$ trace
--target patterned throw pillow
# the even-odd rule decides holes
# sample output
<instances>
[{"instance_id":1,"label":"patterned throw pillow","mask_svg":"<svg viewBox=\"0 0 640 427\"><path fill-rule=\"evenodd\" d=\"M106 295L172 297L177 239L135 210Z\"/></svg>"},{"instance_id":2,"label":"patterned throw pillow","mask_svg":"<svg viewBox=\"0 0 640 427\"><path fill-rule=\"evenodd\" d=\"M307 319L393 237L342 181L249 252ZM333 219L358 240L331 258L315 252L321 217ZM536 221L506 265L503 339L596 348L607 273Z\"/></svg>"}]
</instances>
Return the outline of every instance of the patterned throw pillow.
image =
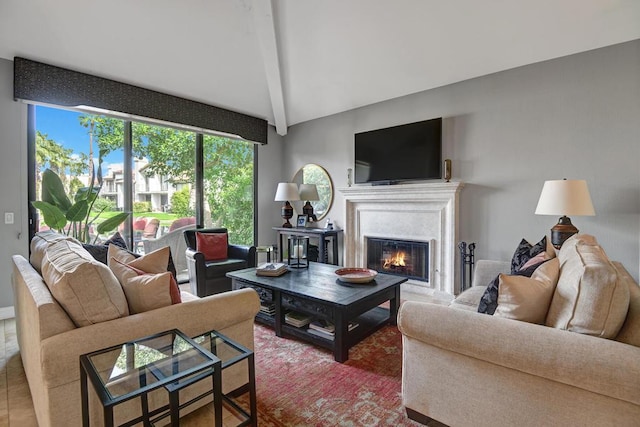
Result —
<instances>
[{"instance_id":1,"label":"patterned throw pillow","mask_svg":"<svg viewBox=\"0 0 640 427\"><path fill-rule=\"evenodd\" d=\"M529 260L546 251L547 247L547 239L545 235L538 243L531 245L527 240L523 238L514 253L511 262L511 274L516 274Z\"/></svg>"}]
</instances>

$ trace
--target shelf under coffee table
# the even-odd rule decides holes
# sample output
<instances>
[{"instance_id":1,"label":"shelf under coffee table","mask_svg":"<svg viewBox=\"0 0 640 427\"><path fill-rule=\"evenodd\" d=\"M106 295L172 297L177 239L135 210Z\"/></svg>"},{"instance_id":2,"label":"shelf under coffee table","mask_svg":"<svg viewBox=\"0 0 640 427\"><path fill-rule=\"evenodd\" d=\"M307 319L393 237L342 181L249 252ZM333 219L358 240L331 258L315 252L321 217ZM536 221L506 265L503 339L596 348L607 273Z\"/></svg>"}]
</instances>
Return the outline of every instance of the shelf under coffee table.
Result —
<instances>
[{"instance_id":1,"label":"shelf under coffee table","mask_svg":"<svg viewBox=\"0 0 640 427\"><path fill-rule=\"evenodd\" d=\"M343 362L347 360L349 349L386 324L395 325L400 298L400 285L408 279L404 277L378 273L373 282L362 284L344 283L337 278L335 271L340 267L326 264L310 262L307 269L292 269L280 277L258 276L254 268L235 271L226 274L232 279L233 289L252 288L258 292L263 305L273 305L273 314L260 312L255 319L273 327L277 336L290 335L332 350L336 361ZM285 322L286 311L294 311L332 322L336 326L333 339L325 338L309 333L305 327L298 328ZM358 327L349 331L349 322L358 322ZM389 309L379 306L388 301Z\"/></svg>"}]
</instances>

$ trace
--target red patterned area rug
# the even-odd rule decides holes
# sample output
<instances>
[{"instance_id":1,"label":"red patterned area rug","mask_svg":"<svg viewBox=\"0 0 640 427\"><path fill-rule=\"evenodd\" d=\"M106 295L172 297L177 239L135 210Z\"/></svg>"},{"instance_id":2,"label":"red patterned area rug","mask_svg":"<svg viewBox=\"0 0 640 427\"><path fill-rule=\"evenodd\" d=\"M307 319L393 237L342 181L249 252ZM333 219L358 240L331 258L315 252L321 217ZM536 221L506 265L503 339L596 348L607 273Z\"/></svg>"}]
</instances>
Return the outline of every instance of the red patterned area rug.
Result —
<instances>
[{"instance_id":1,"label":"red patterned area rug","mask_svg":"<svg viewBox=\"0 0 640 427\"><path fill-rule=\"evenodd\" d=\"M396 326L386 326L350 350L348 362L343 363L335 362L332 353L325 349L291 338L278 338L272 329L255 324L256 383L258 402L258 420L260 426L413 426L421 425L408 419L401 402L402 338Z\"/></svg>"}]
</instances>

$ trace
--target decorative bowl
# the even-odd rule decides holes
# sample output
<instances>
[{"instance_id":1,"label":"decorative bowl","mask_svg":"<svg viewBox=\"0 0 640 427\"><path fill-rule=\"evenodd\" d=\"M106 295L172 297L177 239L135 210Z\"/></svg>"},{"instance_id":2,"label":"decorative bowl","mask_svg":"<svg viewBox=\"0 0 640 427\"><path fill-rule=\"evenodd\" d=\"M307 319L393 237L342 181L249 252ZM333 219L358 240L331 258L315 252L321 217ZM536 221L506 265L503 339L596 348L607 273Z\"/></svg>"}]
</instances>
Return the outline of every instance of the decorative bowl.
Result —
<instances>
[{"instance_id":1,"label":"decorative bowl","mask_svg":"<svg viewBox=\"0 0 640 427\"><path fill-rule=\"evenodd\" d=\"M341 268L334 271L340 281L351 283L367 283L373 281L377 275L377 271L365 268Z\"/></svg>"}]
</instances>

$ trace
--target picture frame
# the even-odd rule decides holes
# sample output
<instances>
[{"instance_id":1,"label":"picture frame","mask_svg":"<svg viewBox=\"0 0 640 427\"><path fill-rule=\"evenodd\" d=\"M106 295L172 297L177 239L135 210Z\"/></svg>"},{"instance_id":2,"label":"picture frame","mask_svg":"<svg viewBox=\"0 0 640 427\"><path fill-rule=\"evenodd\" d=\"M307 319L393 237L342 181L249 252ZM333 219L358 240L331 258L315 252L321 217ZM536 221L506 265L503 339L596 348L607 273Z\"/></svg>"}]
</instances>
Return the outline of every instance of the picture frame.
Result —
<instances>
[{"instance_id":1,"label":"picture frame","mask_svg":"<svg viewBox=\"0 0 640 427\"><path fill-rule=\"evenodd\" d=\"M306 227L307 223L307 215L301 214L297 216L297 220L296 225L298 227Z\"/></svg>"}]
</instances>

